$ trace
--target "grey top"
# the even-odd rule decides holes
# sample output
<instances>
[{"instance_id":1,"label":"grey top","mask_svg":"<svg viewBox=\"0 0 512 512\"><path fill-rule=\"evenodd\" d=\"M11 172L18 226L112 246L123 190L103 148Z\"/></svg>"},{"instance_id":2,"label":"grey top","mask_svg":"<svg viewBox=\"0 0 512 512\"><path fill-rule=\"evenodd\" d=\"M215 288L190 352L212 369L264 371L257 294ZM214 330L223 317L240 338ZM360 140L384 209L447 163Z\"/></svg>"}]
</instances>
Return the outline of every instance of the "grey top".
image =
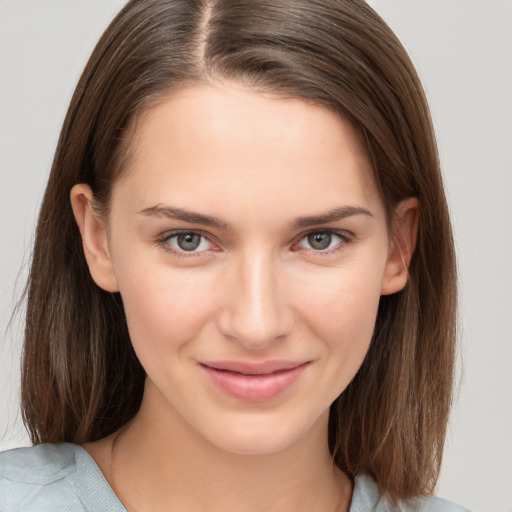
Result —
<instances>
[{"instance_id":1,"label":"grey top","mask_svg":"<svg viewBox=\"0 0 512 512\"><path fill-rule=\"evenodd\" d=\"M48 444L27 448L20 448L0 453L0 512L127 512L108 484L100 470L88 453L77 445L65 443L56 445ZM350 512L469 512L467 509L433 496L425 496L394 504L380 496L377 486L371 478L363 475L356 478Z\"/></svg>"}]
</instances>

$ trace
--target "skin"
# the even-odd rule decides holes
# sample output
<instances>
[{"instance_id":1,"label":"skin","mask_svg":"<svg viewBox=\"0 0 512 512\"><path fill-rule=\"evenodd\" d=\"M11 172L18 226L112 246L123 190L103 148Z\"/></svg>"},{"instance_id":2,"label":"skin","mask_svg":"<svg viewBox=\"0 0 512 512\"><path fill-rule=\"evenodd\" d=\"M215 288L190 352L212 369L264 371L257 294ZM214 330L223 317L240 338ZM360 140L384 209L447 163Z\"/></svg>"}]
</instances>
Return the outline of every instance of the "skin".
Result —
<instances>
[{"instance_id":1,"label":"skin","mask_svg":"<svg viewBox=\"0 0 512 512\"><path fill-rule=\"evenodd\" d=\"M329 110L297 99L277 99L230 84L192 87L170 94L164 102L138 117L134 155L125 174L113 186L109 219L100 218L91 208L92 193L87 185L75 185L70 196L92 277L102 289L121 292L133 346L148 375L141 411L121 432L112 452L112 437L85 446L129 510L256 511L349 510L353 483L332 464L327 444L328 407L353 379L369 348L380 296L401 290L407 281L407 266L415 244L418 202L412 198L401 202L396 211L391 241L382 201L373 182L370 162L350 126ZM213 383L201 364L210 361L268 362L277 360L306 363L298 379L272 399L245 401L226 394ZM218 226L198 219L179 220L161 212L164 207L216 217ZM180 248L176 230L199 234L200 246L188 252ZM351 214L335 220L310 219L340 209ZM319 250L318 239L328 244Z\"/></svg>"}]
</instances>

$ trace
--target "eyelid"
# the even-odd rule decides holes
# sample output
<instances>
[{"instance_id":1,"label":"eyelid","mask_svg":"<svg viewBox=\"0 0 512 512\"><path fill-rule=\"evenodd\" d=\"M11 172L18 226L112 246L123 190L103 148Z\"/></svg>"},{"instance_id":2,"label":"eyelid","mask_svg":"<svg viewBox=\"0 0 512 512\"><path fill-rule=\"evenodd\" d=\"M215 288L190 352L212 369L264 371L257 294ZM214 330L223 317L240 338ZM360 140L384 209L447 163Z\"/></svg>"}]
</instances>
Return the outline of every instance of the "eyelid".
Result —
<instances>
[{"instance_id":1,"label":"eyelid","mask_svg":"<svg viewBox=\"0 0 512 512\"><path fill-rule=\"evenodd\" d=\"M199 229L177 229L164 232L157 238L156 242L162 249L171 254L180 257L195 257L202 256L211 250L218 251L218 244L212 241L212 236ZM214 247L199 251L188 251L172 247L168 241L180 235L181 234L195 234L199 235L206 240Z\"/></svg>"},{"instance_id":2,"label":"eyelid","mask_svg":"<svg viewBox=\"0 0 512 512\"><path fill-rule=\"evenodd\" d=\"M296 239L292 246L292 250L296 251L300 249L306 251L311 254L323 256L330 255L338 252L354 240L355 236L351 231L329 228L318 228L316 229L311 229L299 235ZM299 243L312 234L321 234L329 234L334 235L340 238L342 241L332 248L324 250L320 250L312 248L297 247Z\"/></svg>"},{"instance_id":3,"label":"eyelid","mask_svg":"<svg viewBox=\"0 0 512 512\"><path fill-rule=\"evenodd\" d=\"M211 251L220 251L219 243L212 240L212 235L200 229L175 229L163 233L157 238L156 242L162 249L171 254L180 257L195 257L202 256ZM306 231L297 236L292 244L291 249L293 251L303 250L314 255L327 256L338 252L354 240L355 236L351 231L329 228L318 228ZM208 241L213 247L200 251L187 251L173 248L168 242L172 238L189 233L199 235ZM297 245L311 234L324 233L335 235L342 240L336 246L330 249L322 250L311 248L304 248Z\"/></svg>"}]
</instances>

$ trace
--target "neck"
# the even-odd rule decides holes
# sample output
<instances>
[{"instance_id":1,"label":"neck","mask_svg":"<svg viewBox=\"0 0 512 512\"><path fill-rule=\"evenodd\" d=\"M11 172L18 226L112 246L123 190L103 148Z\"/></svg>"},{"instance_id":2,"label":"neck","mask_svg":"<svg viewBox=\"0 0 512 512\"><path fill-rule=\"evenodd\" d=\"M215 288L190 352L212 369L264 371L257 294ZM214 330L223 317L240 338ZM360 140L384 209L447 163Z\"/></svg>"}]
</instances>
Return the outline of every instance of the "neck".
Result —
<instances>
[{"instance_id":1,"label":"neck","mask_svg":"<svg viewBox=\"0 0 512 512\"><path fill-rule=\"evenodd\" d=\"M145 396L141 409L132 422L119 433L112 451L110 480L129 512L144 512L148 510L168 510L171 503L173 510L212 512L226 511L263 512L294 512L320 510L336 512L348 510L351 497L352 483L333 463L327 445L327 430L328 414L323 415L302 438L277 453L249 455L239 455L218 448L192 429L177 415L151 405L151 396Z\"/></svg>"}]
</instances>

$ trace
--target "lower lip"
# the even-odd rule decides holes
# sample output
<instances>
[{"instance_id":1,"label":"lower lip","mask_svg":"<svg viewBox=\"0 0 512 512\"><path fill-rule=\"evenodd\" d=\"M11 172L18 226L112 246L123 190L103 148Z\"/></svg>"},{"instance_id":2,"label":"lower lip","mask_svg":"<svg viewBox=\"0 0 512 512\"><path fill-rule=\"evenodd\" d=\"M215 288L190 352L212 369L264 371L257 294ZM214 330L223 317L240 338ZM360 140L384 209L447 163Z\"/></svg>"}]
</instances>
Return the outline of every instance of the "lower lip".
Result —
<instances>
[{"instance_id":1,"label":"lower lip","mask_svg":"<svg viewBox=\"0 0 512 512\"><path fill-rule=\"evenodd\" d=\"M309 363L305 363L293 368L282 370L268 374L250 375L212 368L201 364L202 369L206 372L214 384L223 392L237 399L247 402L251 402L255 403L268 401L274 398L286 390L296 381L297 381Z\"/></svg>"}]
</instances>

